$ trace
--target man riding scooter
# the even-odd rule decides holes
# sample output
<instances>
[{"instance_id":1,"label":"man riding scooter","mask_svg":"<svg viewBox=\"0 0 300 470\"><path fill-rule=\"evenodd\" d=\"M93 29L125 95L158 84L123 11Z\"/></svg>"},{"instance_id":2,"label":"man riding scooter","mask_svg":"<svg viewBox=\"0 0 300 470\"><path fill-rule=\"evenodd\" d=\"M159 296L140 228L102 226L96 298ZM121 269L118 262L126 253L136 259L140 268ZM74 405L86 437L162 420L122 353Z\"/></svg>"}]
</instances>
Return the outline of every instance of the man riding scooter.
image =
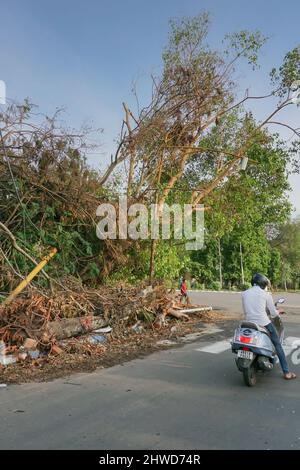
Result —
<instances>
[{"instance_id":1,"label":"man riding scooter","mask_svg":"<svg viewBox=\"0 0 300 470\"><path fill-rule=\"evenodd\" d=\"M270 282L268 278L260 273L257 273L253 275L251 283L253 287L243 292L242 297L243 308L246 320L250 322L256 323L261 326L266 328L270 334L271 340L276 350L283 373L284 379L289 380L296 378L296 374L290 372L285 355L275 328L268 316L268 312L272 318L279 316L279 313L275 307L271 294L267 292L267 288L270 287Z\"/></svg>"}]
</instances>

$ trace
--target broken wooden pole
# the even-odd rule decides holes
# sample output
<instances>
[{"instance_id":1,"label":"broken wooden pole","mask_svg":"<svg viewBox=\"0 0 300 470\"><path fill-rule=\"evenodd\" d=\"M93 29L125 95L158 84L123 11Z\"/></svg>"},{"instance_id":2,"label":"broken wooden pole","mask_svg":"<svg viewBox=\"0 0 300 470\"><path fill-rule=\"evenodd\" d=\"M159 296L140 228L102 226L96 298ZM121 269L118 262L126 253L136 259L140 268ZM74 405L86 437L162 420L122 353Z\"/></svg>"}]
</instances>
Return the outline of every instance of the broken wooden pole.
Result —
<instances>
[{"instance_id":1,"label":"broken wooden pole","mask_svg":"<svg viewBox=\"0 0 300 470\"><path fill-rule=\"evenodd\" d=\"M192 313L208 311L212 311L212 306L208 306L210 307L200 307L187 309L183 309L179 310L180 313L184 313L184 314L188 313Z\"/></svg>"},{"instance_id":2,"label":"broken wooden pole","mask_svg":"<svg viewBox=\"0 0 300 470\"><path fill-rule=\"evenodd\" d=\"M10 294L5 300L2 304L2 306L6 306L7 305L19 294L44 267L49 261L57 252L57 248L53 248L48 255L44 257L41 261L30 273Z\"/></svg>"}]
</instances>

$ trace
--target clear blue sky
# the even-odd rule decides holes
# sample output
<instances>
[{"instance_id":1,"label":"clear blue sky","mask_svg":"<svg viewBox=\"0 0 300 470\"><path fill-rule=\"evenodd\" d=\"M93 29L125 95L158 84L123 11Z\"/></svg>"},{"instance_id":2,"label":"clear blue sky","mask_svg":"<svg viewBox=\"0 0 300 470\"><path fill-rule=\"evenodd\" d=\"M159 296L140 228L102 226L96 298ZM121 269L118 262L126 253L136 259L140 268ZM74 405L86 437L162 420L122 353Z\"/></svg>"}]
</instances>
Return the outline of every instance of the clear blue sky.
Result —
<instances>
[{"instance_id":1,"label":"clear blue sky","mask_svg":"<svg viewBox=\"0 0 300 470\"><path fill-rule=\"evenodd\" d=\"M90 157L92 165L103 167L113 147L113 141L119 131L122 114L122 101L134 103L131 91L133 81L137 81L137 88L142 101L147 101L149 90L148 74L157 72L161 64L161 52L168 39L168 23L170 18L197 14L203 9L211 12L212 22L210 37L211 44L218 47L225 34L242 29L259 29L270 38L263 50L261 58L262 68L255 75L242 72L242 86L250 87L253 94L268 90L268 74L271 68L279 65L285 53L300 43L300 2L296 0L247 1L243 0L89 0L82 1L73 0L0 0L0 78L6 82L8 97L19 100L29 96L45 112L49 113L59 106L67 107L66 121L72 125L79 126L83 121L92 120L95 126L104 128L102 151ZM292 177L293 191L291 198L300 214L300 175ZM295 109L291 112L294 123L300 122L300 109ZM264 115L265 110L258 106L256 110L259 118Z\"/></svg>"}]
</instances>

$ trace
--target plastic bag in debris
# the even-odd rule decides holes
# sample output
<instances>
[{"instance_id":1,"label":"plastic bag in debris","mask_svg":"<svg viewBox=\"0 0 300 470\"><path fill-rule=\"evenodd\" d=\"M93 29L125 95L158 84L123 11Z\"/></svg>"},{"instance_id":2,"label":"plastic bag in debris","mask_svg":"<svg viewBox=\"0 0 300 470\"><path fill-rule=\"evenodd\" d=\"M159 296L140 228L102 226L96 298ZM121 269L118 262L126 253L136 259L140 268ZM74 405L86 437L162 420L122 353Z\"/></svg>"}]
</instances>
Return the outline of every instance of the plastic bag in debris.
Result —
<instances>
[{"instance_id":1,"label":"plastic bag in debris","mask_svg":"<svg viewBox=\"0 0 300 470\"><path fill-rule=\"evenodd\" d=\"M37 359L40 355L40 351L38 350L30 350L32 351L28 351L28 355L33 359Z\"/></svg>"},{"instance_id":2,"label":"plastic bag in debris","mask_svg":"<svg viewBox=\"0 0 300 470\"><path fill-rule=\"evenodd\" d=\"M142 333L144 331L144 327L139 323L141 322L137 322L136 324L131 327L134 332L138 333Z\"/></svg>"},{"instance_id":3,"label":"plastic bag in debris","mask_svg":"<svg viewBox=\"0 0 300 470\"><path fill-rule=\"evenodd\" d=\"M15 355L0 355L0 364L4 365L5 366L16 363L17 361L17 359Z\"/></svg>"},{"instance_id":4,"label":"plastic bag in debris","mask_svg":"<svg viewBox=\"0 0 300 470\"><path fill-rule=\"evenodd\" d=\"M98 344L106 342L106 340L107 340L105 336L99 335L93 335L88 337L88 341L92 344Z\"/></svg>"}]
</instances>

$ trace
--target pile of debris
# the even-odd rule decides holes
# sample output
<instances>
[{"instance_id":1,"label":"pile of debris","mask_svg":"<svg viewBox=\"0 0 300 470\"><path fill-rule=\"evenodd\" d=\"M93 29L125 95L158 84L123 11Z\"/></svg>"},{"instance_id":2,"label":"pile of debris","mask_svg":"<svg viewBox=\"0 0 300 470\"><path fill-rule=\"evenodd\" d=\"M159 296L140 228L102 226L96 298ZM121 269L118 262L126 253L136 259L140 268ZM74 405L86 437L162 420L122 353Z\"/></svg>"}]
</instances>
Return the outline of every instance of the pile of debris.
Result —
<instances>
[{"instance_id":1,"label":"pile of debris","mask_svg":"<svg viewBox=\"0 0 300 470\"><path fill-rule=\"evenodd\" d=\"M183 309L178 297L174 290L169 290L162 283L152 286L129 286L111 287L103 286L96 290L84 290L59 292L49 298L49 293L41 294L33 290L29 296L15 299L7 305L0 306L0 364L6 365L19 361L34 360L38 357L58 355L64 352L69 353L80 353L101 355L110 339L120 339L135 333L141 333L147 329L161 329L167 324L167 317L174 317L178 319L189 319L189 313L202 311L206 312L212 308L198 307Z\"/></svg>"}]
</instances>

